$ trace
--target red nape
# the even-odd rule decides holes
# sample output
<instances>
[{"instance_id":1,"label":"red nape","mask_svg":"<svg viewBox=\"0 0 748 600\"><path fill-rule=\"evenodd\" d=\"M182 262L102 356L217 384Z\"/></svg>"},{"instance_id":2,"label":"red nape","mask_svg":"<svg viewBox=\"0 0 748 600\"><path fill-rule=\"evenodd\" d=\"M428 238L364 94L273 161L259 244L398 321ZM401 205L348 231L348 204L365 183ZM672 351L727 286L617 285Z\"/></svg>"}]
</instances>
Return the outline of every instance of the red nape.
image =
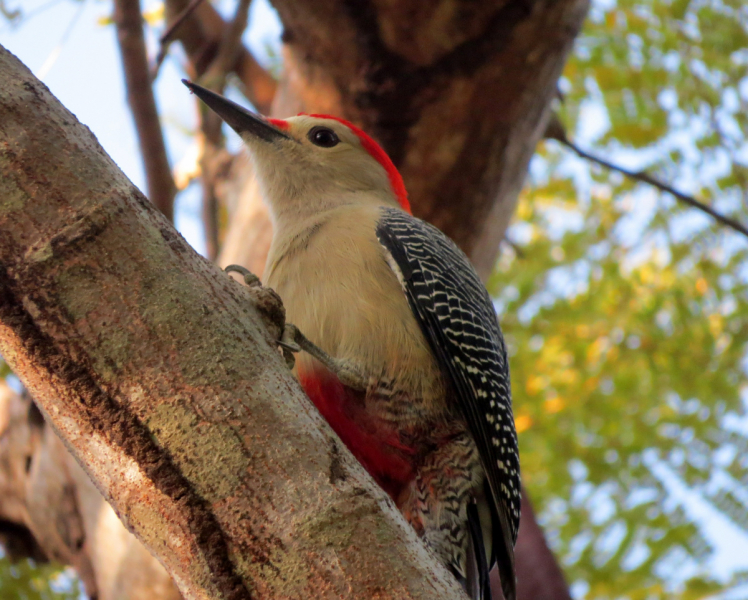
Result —
<instances>
[{"instance_id":1,"label":"red nape","mask_svg":"<svg viewBox=\"0 0 748 600\"><path fill-rule=\"evenodd\" d=\"M359 139L362 146L386 171L393 191L402 209L411 214L411 209L406 189L401 175L389 157L379 144L372 139L368 134L350 122L341 118L329 115L300 113L300 114L316 118L332 119L341 123L349 128Z\"/></svg>"},{"instance_id":2,"label":"red nape","mask_svg":"<svg viewBox=\"0 0 748 600\"><path fill-rule=\"evenodd\" d=\"M304 372L299 369L299 381L307 394L325 419L358 460L377 482L395 501L404 487L413 477L413 466L410 458L415 451L401 442L397 432L366 414L362 402L362 395L345 386L333 375L326 371L318 371Z\"/></svg>"}]
</instances>

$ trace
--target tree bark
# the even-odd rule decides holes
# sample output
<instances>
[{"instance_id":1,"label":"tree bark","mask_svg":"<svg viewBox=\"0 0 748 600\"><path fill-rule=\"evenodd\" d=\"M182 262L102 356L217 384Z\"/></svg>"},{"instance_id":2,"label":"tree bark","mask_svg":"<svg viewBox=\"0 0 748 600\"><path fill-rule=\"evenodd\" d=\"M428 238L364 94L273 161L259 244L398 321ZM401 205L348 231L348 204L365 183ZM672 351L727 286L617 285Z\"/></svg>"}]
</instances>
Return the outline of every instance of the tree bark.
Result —
<instances>
[{"instance_id":1,"label":"tree bark","mask_svg":"<svg viewBox=\"0 0 748 600\"><path fill-rule=\"evenodd\" d=\"M338 440L307 399L275 348L283 311L274 294L265 288L243 288L193 251L165 219L123 175L90 134L16 58L0 46L0 351L33 395L48 420L129 529L161 560L186 598L460 598L461 592L453 577L428 553L394 506Z\"/></svg>"}]
</instances>

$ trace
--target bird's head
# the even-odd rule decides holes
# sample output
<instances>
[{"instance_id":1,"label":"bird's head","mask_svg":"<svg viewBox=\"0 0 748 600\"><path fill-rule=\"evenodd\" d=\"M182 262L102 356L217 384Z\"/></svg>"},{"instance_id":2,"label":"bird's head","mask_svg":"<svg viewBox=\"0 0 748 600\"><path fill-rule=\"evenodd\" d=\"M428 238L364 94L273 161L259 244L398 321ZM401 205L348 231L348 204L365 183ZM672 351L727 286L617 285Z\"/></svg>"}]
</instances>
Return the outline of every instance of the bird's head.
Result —
<instances>
[{"instance_id":1,"label":"bird's head","mask_svg":"<svg viewBox=\"0 0 748 600\"><path fill-rule=\"evenodd\" d=\"M262 192L276 218L286 213L315 212L336 207L356 200L398 206L410 213L406 191L401 176L383 149L363 131L345 120L325 115L304 114L285 119L264 118L213 92L183 79L185 85L202 100L239 134L251 153Z\"/></svg>"}]
</instances>

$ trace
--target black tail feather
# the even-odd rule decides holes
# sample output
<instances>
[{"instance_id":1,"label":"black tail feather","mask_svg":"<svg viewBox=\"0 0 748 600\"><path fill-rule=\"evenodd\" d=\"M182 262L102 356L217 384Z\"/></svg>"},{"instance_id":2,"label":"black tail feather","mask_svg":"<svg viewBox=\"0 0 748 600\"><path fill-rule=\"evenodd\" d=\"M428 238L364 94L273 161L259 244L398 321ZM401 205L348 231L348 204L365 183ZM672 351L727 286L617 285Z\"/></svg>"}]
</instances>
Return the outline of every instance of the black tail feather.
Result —
<instances>
[{"instance_id":1,"label":"black tail feather","mask_svg":"<svg viewBox=\"0 0 748 600\"><path fill-rule=\"evenodd\" d=\"M498 568L503 593L505 600L516 600L516 584L514 562L513 542L509 535L506 520L501 518L500 509L494 502L488 502L491 513L494 535L489 570L496 564ZM491 489L487 479L483 487L487 498L492 498Z\"/></svg>"},{"instance_id":2,"label":"black tail feather","mask_svg":"<svg viewBox=\"0 0 748 600\"><path fill-rule=\"evenodd\" d=\"M486 557L483 536L477 505L473 501L468 504L467 511L468 528L472 544L472 548L477 568L478 589L480 590L478 597L481 600L491 600L491 593L489 577L490 566Z\"/></svg>"}]
</instances>

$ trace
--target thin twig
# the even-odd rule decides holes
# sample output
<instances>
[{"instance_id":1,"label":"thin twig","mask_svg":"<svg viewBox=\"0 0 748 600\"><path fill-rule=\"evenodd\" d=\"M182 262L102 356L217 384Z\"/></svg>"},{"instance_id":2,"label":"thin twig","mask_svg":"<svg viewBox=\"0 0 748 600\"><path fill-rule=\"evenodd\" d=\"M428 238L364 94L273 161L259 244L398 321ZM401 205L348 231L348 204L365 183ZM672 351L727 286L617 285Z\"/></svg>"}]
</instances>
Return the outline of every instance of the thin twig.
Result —
<instances>
[{"instance_id":1,"label":"thin twig","mask_svg":"<svg viewBox=\"0 0 748 600\"><path fill-rule=\"evenodd\" d=\"M559 120L554 116L549 124L545 137L556 140L576 153L580 157L602 166L610 170L618 172L633 179L653 186L662 191L670 194L680 201L709 215L720 223L729 227L748 238L748 228L737 221L718 212L709 206L682 192L662 182L643 171L631 171L584 151L569 140Z\"/></svg>"},{"instance_id":2,"label":"thin twig","mask_svg":"<svg viewBox=\"0 0 748 600\"><path fill-rule=\"evenodd\" d=\"M201 160L203 195L203 208L202 212L207 254L211 261L217 257L219 248L219 226L218 217L219 205L216 188L221 172L221 153L224 143L221 127L222 121L216 114L201 107L201 130L203 137L203 152ZM222 92L225 85L226 77L236 62L237 56L242 48L241 40L243 33L247 26L249 9L251 0L239 0L235 15L231 22L227 24L216 56L200 81L202 85L218 93Z\"/></svg>"},{"instance_id":3,"label":"thin twig","mask_svg":"<svg viewBox=\"0 0 748 600\"><path fill-rule=\"evenodd\" d=\"M209 2L203 2L188 17L186 14L182 26L173 29L170 39L180 41L189 60L191 70L190 79L200 80L214 60L226 35L227 23ZM277 82L269 72L262 67L245 46L241 45L229 70L235 72L242 84L239 89L260 113L268 114L277 88ZM183 16L188 8L186 0L166 0L167 14Z\"/></svg>"},{"instance_id":4,"label":"thin twig","mask_svg":"<svg viewBox=\"0 0 748 600\"><path fill-rule=\"evenodd\" d=\"M139 141L146 177L149 198L169 219L173 221L173 207L176 190L169 164L165 144L148 69L148 63L145 45L140 4L139 0L115 0L115 19L126 84L128 101L133 117Z\"/></svg>"},{"instance_id":5,"label":"thin twig","mask_svg":"<svg viewBox=\"0 0 748 600\"><path fill-rule=\"evenodd\" d=\"M230 72L238 57L239 52L242 47L241 40L243 34L248 24L249 10L251 4L251 0L239 0L235 15L231 22L227 25L226 31L221 41L218 53L207 72L206 77L216 76L225 80L226 75Z\"/></svg>"},{"instance_id":6,"label":"thin twig","mask_svg":"<svg viewBox=\"0 0 748 600\"><path fill-rule=\"evenodd\" d=\"M189 4L174 20L167 28L163 34L159 37L159 50L153 66L151 70L151 79L155 80L158 74L160 68L167 54L172 38L177 30L200 4L204 0L192 0Z\"/></svg>"},{"instance_id":7,"label":"thin twig","mask_svg":"<svg viewBox=\"0 0 748 600\"><path fill-rule=\"evenodd\" d=\"M219 235L219 222L218 218L219 204L216 194L216 183L209 166L215 152L209 151L206 146L202 162L203 164L202 182L203 194L202 213L202 217L207 257L211 260L215 260L218 255L220 242Z\"/></svg>"},{"instance_id":8,"label":"thin twig","mask_svg":"<svg viewBox=\"0 0 748 600\"><path fill-rule=\"evenodd\" d=\"M516 257L520 259L525 259L526 255L523 249L515 242L510 239L505 235L502 241L511 248L514 253L515 253Z\"/></svg>"},{"instance_id":9,"label":"thin twig","mask_svg":"<svg viewBox=\"0 0 748 600\"><path fill-rule=\"evenodd\" d=\"M18 21L23 17L23 12L19 9L9 9L7 8L4 0L0 0L0 14L6 19L12 23Z\"/></svg>"},{"instance_id":10,"label":"thin twig","mask_svg":"<svg viewBox=\"0 0 748 600\"><path fill-rule=\"evenodd\" d=\"M79 8L74 14L71 20L62 35L58 43L49 54L37 73L38 77L43 80L52 68L58 59L65 45L66 44L86 6L84 2L80 2Z\"/></svg>"}]
</instances>

